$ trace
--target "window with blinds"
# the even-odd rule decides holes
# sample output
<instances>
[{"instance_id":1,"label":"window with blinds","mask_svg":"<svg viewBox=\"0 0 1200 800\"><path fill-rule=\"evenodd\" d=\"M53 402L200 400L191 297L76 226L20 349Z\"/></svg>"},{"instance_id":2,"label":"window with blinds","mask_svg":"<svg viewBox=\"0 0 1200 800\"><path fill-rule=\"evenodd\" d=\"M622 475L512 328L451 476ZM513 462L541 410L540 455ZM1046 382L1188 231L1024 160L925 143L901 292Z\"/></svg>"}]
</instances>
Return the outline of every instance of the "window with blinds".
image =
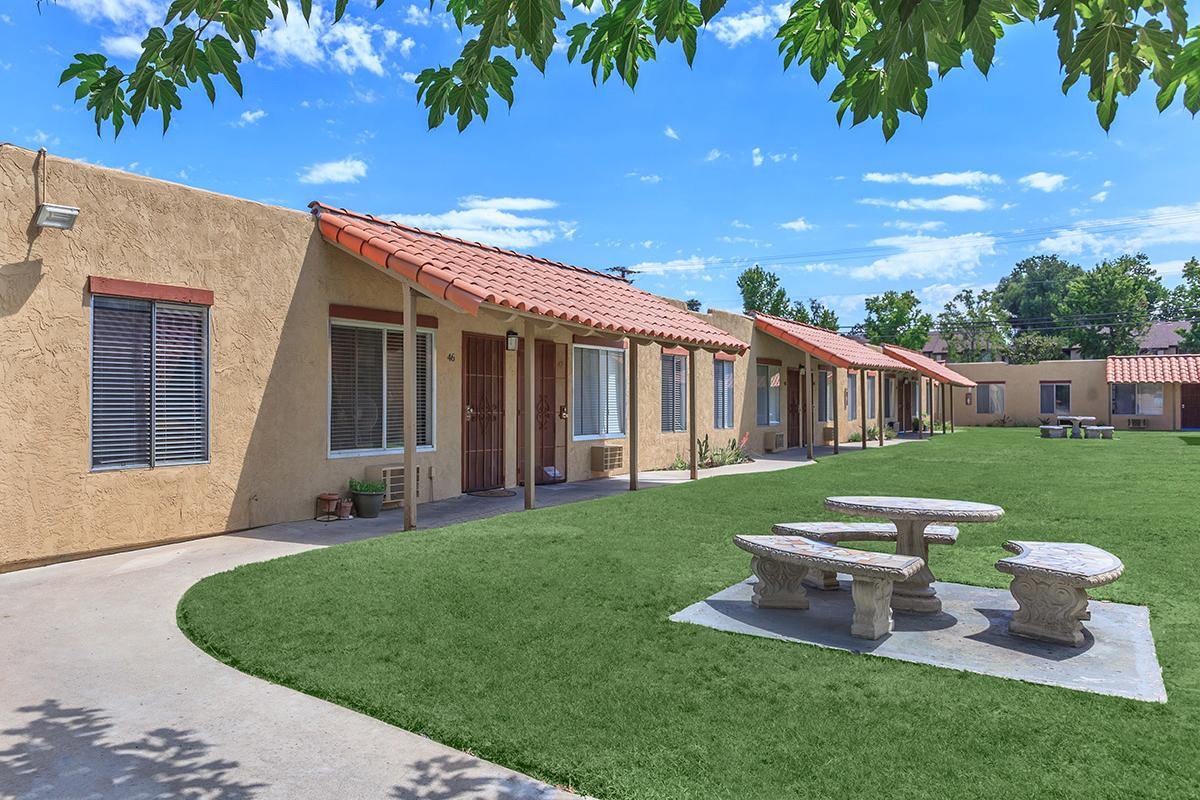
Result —
<instances>
[{"instance_id":1,"label":"window with blinds","mask_svg":"<svg viewBox=\"0 0 1200 800\"><path fill-rule=\"evenodd\" d=\"M403 390L404 385L403 331L396 328L335 323L330 325L330 405L329 448L331 453L348 454L375 451L400 451L404 446ZM432 332L418 330L416 346L417 447L433 447L432 376L430 367L433 350Z\"/></svg>"},{"instance_id":2,"label":"window with blinds","mask_svg":"<svg viewBox=\"0 0 1200 800\"><path fill-rule=\"evenodd\" d=\"M625 351L581 345L575 345L573 351L573 396L574 400L573 429L575 438L600 438L624 435L625 431L626 412L625 405Z\"/></svg>"},{"instance_id":3,"label":"window with blinds","mask_svg":"<svg viewBox=\"0 0 1200 800\"><path fill-rule=\"evenodd\" d=\"M830 414L832 406L830 372L821 369L818 373L818 410L817 419L822 422L826 422L832 420Z\"/></svg>"},{"instance_id":4,"label":"window with blinds","mask_svg":"<svg viewBox=\"0 0 1200 800\"><path fill-rule=\"evenodd\" d=\"M866 375L867 401L867 416L869 420L875 420L877 409L877 399L876 395L877 379L876 375Z\"/></svg>"},{"instance_id":5,"label":"window with blinds","mask_svg":"<svg viewBox=\"0 0 1200 800\"><path fill-rule=\"evenodd\" d=\"M779 366L766 364L756 364L756 424L762 426L776 425L780 423L780 398L782 382L781 370Z\"/></svg>"},{"instance_id":6,"label":"window with blinds","mask_svg":"<svg viewBox=\"0 0 1200 800\"><path fill-rule=\"evenodd\" d=\"M858 386L859 374L850 373L847 377L848 396L847 399L847 418L852 421L857 420L858 414Z\"/></svg>"},{"instance_id":7,"label":"window with blinds","mask_svg":"<svg viewBox=\"0 0 1200 800\"><path fill-rule=\"evenodd\" d=\"M725 360L714 359L714 429L727 429L733 427L734 373L734 362Z\"/></svg>"},{"instance_id":8,"label":"window with blinds","mask_svg":"<svg viewBox=\"0 0 1200 800\"><path fill-rule=\"evenodd\" d=\"M92 302L91 435L92 468L105 469L163 466L206 462L209 457L208 309L203 306L183 305L95 295Z\"/></svg>"},{"instance_id":9,"label":"window with blinds","mask_svg":"<svg viewBox=\"0 0 1200 800\"><path fill-rule=\"evenodd\" d=\"M666 432L682 432L687 430L687 357L679 355L662 355L661 360L661 431Z\"/></svg>"}]
</instances>

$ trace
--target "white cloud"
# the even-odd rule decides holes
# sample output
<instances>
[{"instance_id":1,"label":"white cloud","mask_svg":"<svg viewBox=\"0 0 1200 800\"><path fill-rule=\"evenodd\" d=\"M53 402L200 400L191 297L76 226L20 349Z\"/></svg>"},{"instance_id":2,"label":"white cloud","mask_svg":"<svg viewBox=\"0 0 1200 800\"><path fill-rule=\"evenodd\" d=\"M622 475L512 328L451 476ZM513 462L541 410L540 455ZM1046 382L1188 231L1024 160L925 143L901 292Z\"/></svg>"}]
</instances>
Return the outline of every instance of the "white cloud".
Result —
<instances>
[{"instance_id":1,"label":"white cloud","mask_svg":"<svg viewBox=\"0 0 1200 800\"><path fill-rule=\"evenodd\" d=\"M848 274L853 278L865 280L912 278L951 278L973 273L980 265L984 257L994 255L996 242L993 237L979 232L945 237L933 237L922 235L906 235L876 239L871 243L876 246L895 248L899 252L876 259L869 264L851 269Z\"/></svg>"},{"instance_id":2,"label":"white cloud","mask_svg":"<svg viewBox=\"0 0 1200 800\"><path fill-rule=\"evenodd\" d=\"M711 162L720 159L723 155L722 151L716 148L712 148L705 156L704 161Z\"/></svg>"},{"instance_id":3,"label":"white cloud","mask_svg":"<svg viewBox=\"0 0 1200 800\"><path fill-rule=\"evenodd\" d=\"M162 0L57 0L56 5L72 10L89 23L104 21L119 25L142 24L149 26L163 24L167 3Z\"/></svg>"},{"instance_id":4,"label":"white cloud","mask_svg":"<svg viewBox=\"0 0 1200 800\"><path fill-rule=\"evenodd\" d=\"M738 219L734 219L730 223L732 227L740 229L750 229L752 226Z\"/></svg>"},{"instance_id":5,"label":"white cloud","mask_svg":"<svg viewBox=\"0 0 1200 800\"><path fill-rule=\"evenodd\" d=\"M663 275L671 273L679 273L694 272L703 270L709 260L699 256L692 256L666 261L644 262L632 266L633 269L645 274L654 275Z\"/></svg>"},{"instance_id":6,"label":"white cloud","mask_svg":"<svg viewBox=\"0 0 1200 800\"><path fill-rule=\"evenodd\" d=\"M1153 246L1168 244L1200 244L1200 202L1182 206L1163 206L1154 208L1136 218L1118 218L1095 220L1078 223L1074 226L1060 229L1038 243L1037 250L1068 256L1087 254L1096 257L1109 257L1124 253L1141 251ZM1104 228L1123 228L1120 232L1106 232Z\"/></svg>"},{"instance_id":7,"label":"white cloud","mask_svg":"<svg viewBox=\"0 0 1200 800\"><path fill-rule=\"evenodd\" d=\"M1040 171L1021 177L1018 182L1027 188L1036 189L1047 193L1056 191L1062 188L1068 179L1065 175Z\"/></svg>"},{"instance_id":8,"label":"white cloud","mask_svg":"<svg viewBox=\"0 0 1200 800\"><path fill-rule=\"evenodd\" d=\"M890 227L900 230L922 232L928 232L944 228L946 223L939 221L910 222L908 221L898 220L884 223L885 227Z\"/></svg>"},{"instance_id":9,"label":"white cloud","mask_svg":"<svg viewBox=\"0 0 1200 800\"><path fill-rule=\"evenodd\" d=\"M1092 195L1090 199L1094 202L1101 203L1105 202L1109 194L1107 190L1103 190Z\"/></svg>"},{"instance_id":10,"label":"white cloud","mask_svg":"<svg viewBox=\"0 0 1200 800\"><path fill-rule=\"evenodd\" d=\"M656 174L643 174L636 171L626 172L625 177L630 178L635 178L644 183L651 184L657 184L662 181L662 177Z\"/></svg>"},{"instance_id":11,"label":"white cloud","mask_svg":"<svg viewBox=\"0 0 1200 800\"><path fill-rule=\"evenodd\" d=\"M903 183L913 185L928 185L944 187L953 186L961 186L976 187L989 184L1002 184L1003 180L999 175L987 173L980 171L964 171L960 172L944 172L927 175L913 175L907 172L889 173L869 172L863 175L863 181L887 184Z\"/></svg>"},{"instance_id":12,"label":"white cloud","mask_svg":"<svg viewBox=\"0 0 1200 800\"><path fill-rule=\"evenodd\" d=\"M0 14L0 22L10 25L12 24L12 20L10 16L6 14Z\"/></svg>"},{"instance_id":13,"label":"white cloud","mask_svg":"<svg viewBox=\"0 0 1200 800\"><path fill-rule=\"evenodd\" d=\"M774 33L782 23L786 21L790 13L788 4L783 3L775 5L767 6L761 4L739 14L718 17L709 27L718 41L732 48L752 39L763 38Z\"/></svg>"},{"instance_id":14,"label":"white cloud","mask_svg":"<svg viewBox=\"0 0 1200 800\"><path fill-rule=\"evenodd\" d=\"M60 138L47 133L39 129L31 136L27 137L27 141L42 147L49 146L57 146L60 142Z\"/></svg>"},{"instance_id":15,"label":"white cloud","mask_svg":"<svg viewBox=\"0 0 1200 800\"><path fill-rule=\"evenodd\" d=\"M267 115L267 112L261 109L250 111L246 111L241 114L237 122L233 123L236 127L246 127L257 123Z\"/></svg>"},{"instance_id":16,"label":"white cloud","mask_svg":"<svg viewBox=\"0 0 1200 800\"><path fill-rule=\"evenodd\" d=\"M786 230L801 232L811 230L814 226L806 221L803 217L798 217L797 219L780 224L779 227Z\"/></svg>"},{"instance_id":17,"label":"white cloud","mask_svg":"<svg viewBox=\"0 0 1200 800\"><path fill-rule=\"evenodd\" d=\"M1152 263L1152 267L1164 278L1174 278L1182 275L1184 266L1186 261L1182 259Z\"/></svg>"},{"instance_id":18,"label":"white cloud","mask_svg":"<svg viewBox=\"0 0 1200 800\"><path fill-rule=\"evenodd\" d=\"M302 184L356 183L360 179L366 177L367 171L367 163L357 159L347 158L340 160L313 164L308 167L300 174L299 179Z\"/></svg>"},{"instance_id":19,"label":"white cloud","mask_svg":"<svg viewBox=\"0 0 1200 800\"><path fill-rule=\"evenodd\" d=\"M101 45L107 54L115 58L129 58L134 59L139 58L142 54L141 38L136 35L131 34L118 36L102 36Z\"/></svg>"},{"instance_id":20,"label":"white cloud","mask_svg":"<svg viewBox=\"0 0 1200 800\"><path fill-rule=\"evenodd\" d=\"M488 197L473 195L459 199L457 208L440 214L394 214L387 217L403 224L434 231L471 241L477 241L500 247L518 249L529 248L561 238L571 240L578 229L577 223L524 215L520 212L554 209L558 203L548 199L524 197Z\"/></svg>"},{"instance_id":21,"label":"white cloud","mask_svg":"<svg viewBox=\"0 0 1200 800\"><path fill-rule=\"evenodd\" d=\"M320 6L315 5L308 21L300 14L291 14L286 22L278 14L259 38L259 46L272 62L281 65L298 62L314 67L329 63L348 75L361 69L379 76L385 75L386 54L397 49L402 57L409 55L415 46L415 41L392 29L351 16L345 17L335 25L331 16Z\"/></svg>"},{"instance_id":22,"label":"white cloud","mask_svg":"<svg viewBox=\"0 0 1200 800\"><path fill-rule=\"evenodd\" d=\"M954 212L981 211L991 208L991 203L985 199L975 196L953 194L934 199L916 198L896 201L876 198L867 198L859 200L860 204L892 208L899 210L920 210Z\"/></svg>"},{"instance_id":23,"label":"white cloud","mask_svg":"<svg viewBox=\"0 0 1200 800\"><path fill-rule=\"evenodd\" d=\"M667 126L664 131L664 135L668 138L679 141L680 137L676 131L671 126Z\"/></svg>"},{"instance_id":24,"label":"white cloud","mask_svg":"<svg viewBox=\"0 0 1200 800\"><path fill-rule=\"evenodd\" d=\"M405 71L400 74L400 78L404 81L411 84L416 84L418 75L417 73L409 71Z\"/></svg>"},{"instance_id":25,"label":"white cloud","mask_svg":"<svg viewBox=\"0 0 1200 800\"><path fill-rule=\"evenodd\" d=\"M995 288L996 282L989 283L939 283L923 287L917 290L918 297L928 308L940 310L959 293L968 289L978 292L985 290L989 291Z\"/></svg>"},{"instance_id":26,"label":"white cloud","mask_svg":"<svg viewBox=\"0 0 1200 800\"><path fill-rule=\"evenodd\" d=\"M753 166L758 167L762 165L764 161L764 157L760 148L754 147L751 154Z\"/></svg>"}]
</instances>

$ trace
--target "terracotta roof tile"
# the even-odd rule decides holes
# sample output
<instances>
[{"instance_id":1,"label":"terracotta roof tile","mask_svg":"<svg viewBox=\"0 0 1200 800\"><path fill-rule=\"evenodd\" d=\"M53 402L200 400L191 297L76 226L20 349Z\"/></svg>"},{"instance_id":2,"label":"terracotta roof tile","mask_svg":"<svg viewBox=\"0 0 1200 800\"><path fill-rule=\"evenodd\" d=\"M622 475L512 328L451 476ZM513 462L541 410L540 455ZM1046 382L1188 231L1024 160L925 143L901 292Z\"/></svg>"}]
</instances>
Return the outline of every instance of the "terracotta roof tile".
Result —
<instances>
[{"instance_id":1,"label":"terracotta roof tile","mask_svg":"<svg viewBox=\"0 0 1200 800\"><path fill-rule=\"evenodd\" d=\"M425 292L448 301L472 314L485 303L567 321L604 331L741 352L749 346L720 329L658 297L604 273L431 232L315 202L310 204L323 237L378 267L391 270L420 286Z\"/></svg>"},{"instance_id":2,"label":"terracotta roof tile","mask_svg":"<svg viewBox=\"0 0 1200 800\"><path fill-rule=\"evenodd\" d=\"M840 367L893 370L911 372L913 368L874 349L833 331L799 322L758 312L754 313L755 327L823 360Z\"/></svg>"},{"instance_id":3,"label":"terracotta roof tile","mask_svg":"<svg viewBox=\"0 0 1200 800\"><path fill-rule=\"evenodd\" d=\"M916 351L896 345L883 344L883 352L890 356L913 367L926 376L942 383L964 387L973 387L977 385L974 381L952 370L940 363Z\"/></svg>"},{"instance_id":4,"label":"terracotta roof tile","mask_svg":"<svg viewBox=\"0 0 1200 800\"><path fill-rule=\"evenodd\" d=\"M1143 356L1109 356L1106 361L1106 378L1108 383L1200 383L1200 355L1145 355Z\"/></svg>"}]
</instances>

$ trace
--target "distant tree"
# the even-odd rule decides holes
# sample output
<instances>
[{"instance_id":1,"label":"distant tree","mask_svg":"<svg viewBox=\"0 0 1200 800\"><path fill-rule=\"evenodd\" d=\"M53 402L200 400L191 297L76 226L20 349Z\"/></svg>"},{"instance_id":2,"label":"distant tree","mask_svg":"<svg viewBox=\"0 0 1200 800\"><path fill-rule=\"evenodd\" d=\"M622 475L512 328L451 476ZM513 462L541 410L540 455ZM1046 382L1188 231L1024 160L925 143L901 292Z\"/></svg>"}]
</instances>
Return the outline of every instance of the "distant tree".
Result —
<instances>
[{"instance_id":1,"label":"distant tree","mask_svg":"<svg viewBox=\"0 0 1200 800\"><path fill-rule=\"evenodd\" d=\"M1008 348L1007 360L1010 364L1033 364L1041 361L1052 360L1060 360L1065 357L1064 351L1067 346L1066 341L1062 337L1031 331L1023 331L1014 336Z\"/></svg>"},{"instance_id":2,"label":"distant tree","mask_svg":"<svg viewBox=\"0 0 1200 800\"><path fill-rule=\"evenodd\" d=\"M790 315L792 319L819 327L834 331L838 330L840 326L840 321L837 313L816 298L809 298L807 305L800 301L793 301Z\"/></svg>"},{"instance_id":3,"label":"distant tree","mask_svg":"<svg viewBox=\"0 0 1200 800\"><path fill-rule=\"evenodd\" d=\"M1012 317L1014 327L1023 330L1055 327L1057 317L1071 281L1084 274L1083 268L1063 260L1056 255L1037 255L1018 262L1010 274L999 281L993 293L997 301Z\"/></svg>"},{"instance_id":4,"label":"distant tree","mask_svg":"<svg viewBox=\"0 0 1200 800\"><path fill-rule=\"evenodd\" d=\"M947 344L948 360L954 362L972 362L988 360L997 360L1005 353L1010 335L1008 313L999 304L994 294L984 289L977 294L971 288L962 291L947 303L937 319L937 329Z\"/></svg>"},{"instance_id":5,"label":"distant tree","mask_svg":"<svg viewBox=\"0 0 1200 800\"><path fill-rule=\"evenodd\" d=\"M901 293L890 290L881 295L867 298L865 302L867 314L861 328L862 333L874 344L891 343L919 351L924 347L933 326L933 316L921 310L919 299L911 289Z\"/></svg>"},{"instance_id":6,"label":"distant tree","mask_svg":"<svg viewBox=\"0 0 1200 800\"><path fill-rule=\"evenodd\" d=\"M792 310L792 304L788 299L786 291L782 287L778 276L756 265L743 271L736 282L743 300L743 307L746 314L757 310L775 316L788 317Z\"/></svg>"},{"instance_id":7,"label":"distant tree","mask_svg":"<svg viewBox=\"0 0 1200 800\"><path fill-rule=\"evenodd\" d=\"M700 300L695 298L691 298L686 301L686 306L689 311L696 312L700 312L702 309L702 304Z\"/></svg>"},{"instance_id":8,"label":"distant tree","mask_svg":"<svg viewBox=\"0 0 1200 800\"><path fill-rule=\"evenodd\" d=\"M1129 355L1138 353L1139 339L1148 329L1157 310L1168 293L1145 253L1134 255L1123 255L1115 259L1103 262L1071 281L1059 311L1060 320L1068 325L1074 342L1079 343L1083 358L1102 358L1112 355Z\"/></svg>"},{"instance_id":9,"label":"distant tree","mask_svg":"<svg viewBox=\"0 0 1200 800\"><path fill-rule=\"evenodd\" d=\"M1172 307L1169 319L1176 320L1190 320L1190 326L1176 329L1181 338L1178 349L1182 353L1200 353L1200 261L1193 257L1183 266L1183 282L1172 290L1169 303Z\"/></svg>"}]
</instances>

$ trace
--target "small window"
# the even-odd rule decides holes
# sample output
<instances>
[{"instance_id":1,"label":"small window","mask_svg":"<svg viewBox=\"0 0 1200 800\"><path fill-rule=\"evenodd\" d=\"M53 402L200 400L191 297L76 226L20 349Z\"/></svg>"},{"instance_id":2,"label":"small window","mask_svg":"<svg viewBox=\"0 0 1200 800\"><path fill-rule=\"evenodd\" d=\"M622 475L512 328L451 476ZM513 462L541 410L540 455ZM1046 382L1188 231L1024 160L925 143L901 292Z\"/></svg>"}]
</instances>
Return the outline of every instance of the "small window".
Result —
<instances>
[{"instance_id":1,"label":"small window","mask_svg":"<svg viewBox=\"0 0 1200 800\"><path fill-rule=\"evenodd\" d=\"M884 377L884 414L885 418L894 418L893 408L894 404L894 379L890 377Z\"/></svg>"},{"instance_id":2,"label":"small window","mask_svg":"<svg viewBox=\"0 0 1200 800\"><path fill-rule=\"evenodd\" d=\"M877 387L877 378L874 374L866 376L867 398L867 416L869 420L875 420L877 412L877 400L876 395Z\"/></svg>"},{"instance_id":3,"label":"small window","mask_svg":"<svg viewBox=\"0 0 1200 800\"><path fill-rule=\"evenodd\" d=\"M734 384L734 361L714 359L714 429L726 429L734 427L733 418Z\"/></svg>"},{"instance_id":4,"label":"small window","mask_svg":"<svg viewBox=\"0 0 1200 800\"><path fill-rule=\"evenodd\" d=\"M1151 384L1113 384L1111 393L1112 403L1112 414L1117 415L1157 416L1163 414L1163 386L1160 382Z\"/></svg>"},{"instance_id":5,"label":"small window","mask_svg":"<svg viewBox=\"0 0 1200 800\"><path fill-rule=\"evenodd\" d=\"M1005 385L1001 383L980 383L976 388L976 414L1003 414L1005 405Z\"/></svg>"},{"instance_id":6,"label":"small window","mask_svg":"<svg viewBox=\"0 0 1200 800\"><path fill-rule=\"evenodd\" d=\"M574 434L576 438L600 438L620 436L625 433L626 412L625 389L625 354L623 350L582 345L575 345L573 353L574 359Z\"/></svg>"},{"instance_id":7,"label":"small window","mask_svg":"<svg viewBox=\"0 0 1200 800\"><path fill-rule=\"evenodd\" d=\"M209 459L208 309L204 306L177 304L102 296L92 297L91 458L93 470L203 463Z\"/></svg>"},{"instance_id":8,"label":"small window","mask_svg":"<svg viewBox=\"0 0 1200 800\"><path fill-rule=\"evenodd\" d=\"M756 374L757 413L756 418L757 425L767 426L780 424L780 406L781 370L778 365L758 364Z\"/></svg>"},{"instance_id":9,"label":"small window","mask_svg":"<svg viewBox=\"0 0 1200 800\"><path fill-rule=\"evenodd\" d=\"M817 417L819 422L826 422L831 420L830 412L833 406L830 373L824 370L819 370L818 375L818 413Z\"/></svg>"},{"instance_id":10,"label":"small window","mask_svg":"<svg viewBox=\"0 0 1200 800\"><path fill-rule=\"evenodd\" d=\"M688 358L682 355L661 355L661 431L666 432L682 432L687 430L687 376Z\"/></svg>"},{"instance_id":11,"label":"small window","mask_svg":"<svg viewBox=\"0 0 1200 800\"><path fill-rule=\"evenodd\" d=\"M1040 414L1057 414L1061 415L1070 414L1071 404L1071 383L1041 383L1040 388Z\"/></svg>"},{"instance_id":12,"label":"small window","mask_svg":"<svg viewBox=\"0 0 1200 800\"><path fill-rule=\"evenodd\" d=\"M847 413L848 420L852 421L857 420L858 412L858 385L859 375L854 373L848 374L847 381L848 392Z\"/></svg>"}]
</instances>

